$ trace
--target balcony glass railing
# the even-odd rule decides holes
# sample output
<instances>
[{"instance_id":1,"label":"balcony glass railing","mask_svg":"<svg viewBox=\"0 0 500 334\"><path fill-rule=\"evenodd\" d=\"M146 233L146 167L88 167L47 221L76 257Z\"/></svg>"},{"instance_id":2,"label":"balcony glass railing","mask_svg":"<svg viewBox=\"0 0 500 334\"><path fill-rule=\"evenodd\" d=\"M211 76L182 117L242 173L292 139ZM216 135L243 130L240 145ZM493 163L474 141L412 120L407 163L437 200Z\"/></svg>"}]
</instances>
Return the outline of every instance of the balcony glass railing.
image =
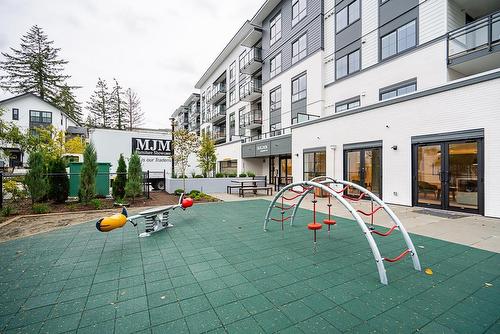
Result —
<instances>
[{"instance_id":1,"label":"balcony glass railing","mask_svg":"<svg viewBox=\"0 0 500 334\"><path fill-rule=\"evenodd\" d=\"M291 127L286 127L288 128L277 129L279 130L274 130L269 132L263 133L253 136L244 137L243 139L244 143L247 143L263 139L266 139L282 135L291 134Z\"/></svg>"},{"instance_id":2,"label":"balcony glass railing","mask_svg":"<svg viewBox=\"0 0 500 334\"><path fill-rule=\"evenodd\" d=\"M296 124L315 119L319 118L321 116L316 115L300 113L298 113L296 117L292 118L292 124Z\"/></svg>"},{"instance_id":3,"label":"balcony glass railing","mask_svg":"<svg viewBox=\"0 0 500 334\"><path fill-rule=\"evenodd\" d=\"M208 113L207 120L209 121L226 115L226 105L225 107L224 103L213 108L209 114Z\"/></svg>"},{"instance_id":4,"label":"balcony glass railing","mask_svg":"<svg viewBox=\"0 0 500 334\"><path fill-rule=\"evenodd\" d=\"M241 85L240 86L239 90L240 98L243 98L250 95L255 93L260 94L262 93L262 81L258 79L251 79L250 81Z\"/></svg>"},{"instance_id":5,"label":"balcony glass railing","mask_svg":"<svg viewBox=\"0 0 500 334\"><path fill-rule=\"evenodd\" d=\"M500 12L496 12L483 18L473 22L448 34L448 59L451 59L462 56L469 53L483 49L491 49L492 46L500 43Z\"/></svg>"},{"instance_id":6,"label":"balcony glass railing","mask_svg":"<svg viewBox=\"0 0 500 334\"><path fill-rule=\"evenodd\" d=\"M240 57L239 62L240 70L244 69L245 68L250 64L254 62L262 62L262 49L258 48L251 48L245 53Z\"/></svg>"},{"instance_id":7,"label":"balcony glass railing","mask_svg":"<svg viewBox=\"0 0 500 334\"><path fill-rule=\"evenodd\" d=\"M215 141L224 140L226 137L226 133L225 129L221 129L219 130L214 130L212 133L212 139Z\"/></svg>"},{"instance_id":8,"label":"balcony glass railing","mask_svg":"<svg viewBox=\"0 0 500 334\"><path fill-rule=\"evenodd\" d=\"M240 116L240 127L247 127L251 125L261 125L262 123L262 110L255 109L248 112Z\"/></svg>"}]
</instances>

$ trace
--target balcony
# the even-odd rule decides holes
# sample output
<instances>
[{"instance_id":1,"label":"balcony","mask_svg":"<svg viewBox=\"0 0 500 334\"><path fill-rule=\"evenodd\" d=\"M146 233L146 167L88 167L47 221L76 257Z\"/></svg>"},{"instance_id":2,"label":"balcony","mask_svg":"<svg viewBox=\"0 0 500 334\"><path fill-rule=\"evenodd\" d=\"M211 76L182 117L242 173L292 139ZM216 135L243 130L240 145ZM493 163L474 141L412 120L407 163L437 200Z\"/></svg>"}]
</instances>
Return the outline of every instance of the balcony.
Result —
<instances>
[{"instance_id":1,"label":"balcony","mask_svg":"<svg viewBox=\"0 0 500 334\"><path fill-rule=\"evenodd\" d=\"M248 102L251 102L261 98L262 92L262 81L258 79L251 79L250 81L244 84L240 85L239 91L240 99L240 100Z\"/></svg>"},{"instance_id":2,"label":"balcony","mask_svg":"<svg viewBox=\"0 0 500 334\"><path fill-rule=\"evenodd\" d=\"M477 20L463 27L449 33L447 39L448 67L453 69L465 75L471 75L500 67L500 28L500 12L496 12L492 14Z\"/></svg>"},{"instance_id":3,"label":"balcony","mask_svg":"<svg viewBox=\"0 0 500 334\"><path fill-rule=\"evenodd\" d=\"M250 75L254 73L262 67L262 50L259 48L252 47L244 54L239 58L240 73L246 74L250 74Z\"/></svg>"},{"instance_id":4,"label":"balcony","mask_svg":"<svg viewBox=\"0 0 500 334\"><path fill-rule=\"evenodd\" d=\"M207 121L214 123L218 122L224 119L225 119L226 113L226 106L222 104L214 107L210 113L208 114Z\"/></svg>"},{"instance_id":5,"label":"balcony","mask_svg":"<svg viewBox=\"0 0 500 334\"><path fill-rule=\"evenodd\" d=\"M240 116L240 127L246 129L251 129L258 128L262 126L262 110L255 109L248 112Z\"/></svg>"},{"instance_id":6,"label":"balcony","mask_svg":"<svg viewBox=\"0 0 500 334\"><path fill-rule=\"evenodd\" d=\"M211 93L207 100L208 103L215 104L217 103L224 98L225 98L227 90L226 89L226 83L225 85L224 81L213 86Z\"/></svg>"},{"instance_id":7,"label":"balcony","mask_svg":"<svg viewBox=\"0 0 500 334\"><path fill-rule=\"evenodd\" d=\"M296 117L292 118L292 125L304 122L315 119L319 118L321 116L311 114L299 113L297 113Z\"/></svg>"},{"instance_id":8,"label":"balcony","mask_svg":"<svg viewBox=\"0 0 500 334\"><path fill-rule=\"evenodd\" d=\"M226 135L225 128L220 128L222 129L215 129L212 133L212 138L215 142L216 144L225 142L226 140Z\"/></svg>"},{"instance_id":9,"label":"balcony","mask_svg":"<svg viewBox=\"0 0 500 334\"><path fill-rule=\"evenodd\" d=\"M197 115L193 116L191 116L189 122L189 131L196 131L199 129L200 125L200 117Z\"/></svg>"}]
</instances>

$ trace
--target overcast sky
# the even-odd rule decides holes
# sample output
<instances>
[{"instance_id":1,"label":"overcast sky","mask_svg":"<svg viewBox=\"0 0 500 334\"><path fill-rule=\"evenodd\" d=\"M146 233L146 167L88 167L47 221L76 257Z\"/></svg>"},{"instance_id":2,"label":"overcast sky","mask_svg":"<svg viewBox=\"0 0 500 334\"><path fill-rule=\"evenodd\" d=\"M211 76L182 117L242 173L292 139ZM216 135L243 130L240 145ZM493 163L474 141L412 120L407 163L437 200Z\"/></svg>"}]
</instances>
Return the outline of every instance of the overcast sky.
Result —
<instances>
[{"instance_id":1,"label":"overcast sky","mask_svg":"<svg viewBox=\"0 0 500 334\"><path fill-rule=\"evenodd\" d=\"M18 48L21 36L27 32L32 25L38 24L61 50L60 55L68 61L67 74L72 75L69 84L83 86L77 92L77 96L84 106L92 92L99 76L107 80L109 87L115 77L124 88L130 87L136 91L141 99L146 118L145 126L153 128L169 128L169 116L193 91L196 82L243 23L253 16L264 0L184 0L180 1L158 0L0 0L0 51L5 52L10 47ZM0 91L1 99L11 95Z\"/></svg>"}]
</instances>

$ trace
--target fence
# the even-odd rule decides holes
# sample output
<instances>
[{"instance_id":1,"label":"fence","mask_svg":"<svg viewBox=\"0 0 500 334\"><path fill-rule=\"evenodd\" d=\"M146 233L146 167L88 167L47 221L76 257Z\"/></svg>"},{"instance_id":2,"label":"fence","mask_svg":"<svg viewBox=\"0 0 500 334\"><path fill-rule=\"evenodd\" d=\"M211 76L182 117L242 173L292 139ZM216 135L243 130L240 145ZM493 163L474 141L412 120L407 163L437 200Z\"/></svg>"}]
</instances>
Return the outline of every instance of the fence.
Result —
<instances>
[{"instance_id":1,"label":"fence","mask_svg":"<svg viewBox=\"0 0 500 334\"><path fill-rule=\"evenodd\" d=\"M0 209L3 208L4 203L10 201L15 201L17 197L28 198L29 196L25 184L25 179L26 173L5 173L0 171L0 184L1 188L0 195ZM143 172L143 178L142 185L143 193L149 200L151 189L164 191L166 182L166 171L148 171ZM112 184L115 178L119 175L127 174L128 173L98 172L96 175L96 197L106 198L112 194ZM67 176L69 180L69 197L78 197L78 192L80 185L81 173L73 173L46 173L45 176L49 179L55 177Z\"/></svg>"}]
</instances>

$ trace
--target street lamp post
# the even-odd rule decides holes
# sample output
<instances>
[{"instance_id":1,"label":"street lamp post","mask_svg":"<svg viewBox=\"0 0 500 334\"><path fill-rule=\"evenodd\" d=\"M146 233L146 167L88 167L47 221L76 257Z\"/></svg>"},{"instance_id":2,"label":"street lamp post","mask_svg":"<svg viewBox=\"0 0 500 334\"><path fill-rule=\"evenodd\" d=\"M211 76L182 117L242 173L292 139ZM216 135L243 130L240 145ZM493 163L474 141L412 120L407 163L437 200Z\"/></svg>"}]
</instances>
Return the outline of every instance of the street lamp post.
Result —
<instances>
[{"instance_id":1,"label":"street lamp post","mask_svg":"<svg viewBox=\"0 0 500 334\"><path fill-rule=\"evenodd\" d=\"M171 162L171 177L173 177L175 172L174 153L174 146L173 144L174 140L175 122L175 118L171 117L170 119L171 123Z\"/></svg>"}]
</instances>

